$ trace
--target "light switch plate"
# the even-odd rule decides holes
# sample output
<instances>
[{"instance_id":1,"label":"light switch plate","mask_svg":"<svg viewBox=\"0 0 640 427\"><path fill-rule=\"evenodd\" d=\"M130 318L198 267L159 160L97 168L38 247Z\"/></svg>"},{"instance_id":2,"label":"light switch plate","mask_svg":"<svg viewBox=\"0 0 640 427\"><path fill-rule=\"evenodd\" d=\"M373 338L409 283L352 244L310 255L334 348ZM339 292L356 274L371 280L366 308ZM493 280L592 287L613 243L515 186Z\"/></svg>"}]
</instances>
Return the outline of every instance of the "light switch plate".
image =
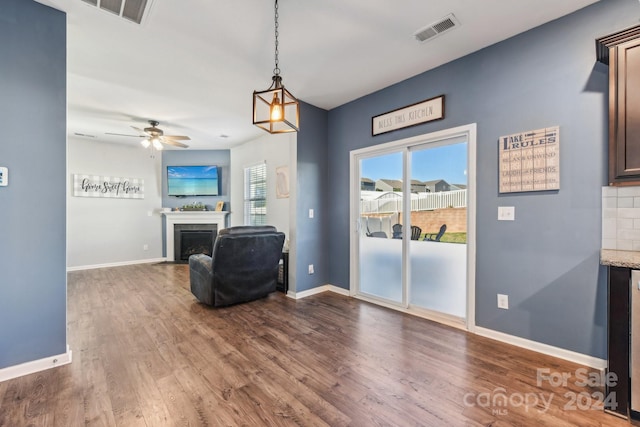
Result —
<instances>
[{"instance_id":1,"label":"light switch plate","mask_svg":"<svg viewBox=\"0 0 640 427\"><path fill-rule=\"evenodd\" d=\"M0 186L7 186L8 184L8 168L6 167L0 167Z\"/></svg>"},{"instance_id":2,"label":"light switch plate","mask_svg":"<svg viewBox=\"0 0 640 427\"><path fill-rule=\"evenodd\" d=\"M498 209L498 220L505 221L511 221L515 220L515 207L511 206L499 206Z\"/></svg>"},{"instance_id":3,"label":"light switch plate","mask_svg":"<svg viewBox=\"0 0 640 427\"><path fill-rule=\"evenodd\" d=\"M509 309L508 296L509 295L503 294L497 294L497 304L498 308L499 308L507 310Z\"/></svg>"}]
</instances>

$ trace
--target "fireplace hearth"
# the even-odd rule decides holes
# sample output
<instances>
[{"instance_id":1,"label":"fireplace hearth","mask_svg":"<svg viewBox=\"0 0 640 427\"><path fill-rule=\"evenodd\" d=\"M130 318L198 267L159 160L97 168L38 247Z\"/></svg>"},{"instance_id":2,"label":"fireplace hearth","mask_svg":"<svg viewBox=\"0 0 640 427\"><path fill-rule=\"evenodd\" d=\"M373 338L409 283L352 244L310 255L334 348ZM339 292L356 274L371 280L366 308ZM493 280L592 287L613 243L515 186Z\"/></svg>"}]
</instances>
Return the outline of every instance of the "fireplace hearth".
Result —
<instances>
[{"instance_id":1,"label":"fireplace hearth","mask_svg":"<svg viewBox=\"0 0 640 427\"><path fill-rule=\"evenodd\" d=\"M211 256L214 242L217 234L217 224L174 224L174 261L177 263L188 263L189 256L196 254L206 254Z\"/></svg>"}]
</instances>

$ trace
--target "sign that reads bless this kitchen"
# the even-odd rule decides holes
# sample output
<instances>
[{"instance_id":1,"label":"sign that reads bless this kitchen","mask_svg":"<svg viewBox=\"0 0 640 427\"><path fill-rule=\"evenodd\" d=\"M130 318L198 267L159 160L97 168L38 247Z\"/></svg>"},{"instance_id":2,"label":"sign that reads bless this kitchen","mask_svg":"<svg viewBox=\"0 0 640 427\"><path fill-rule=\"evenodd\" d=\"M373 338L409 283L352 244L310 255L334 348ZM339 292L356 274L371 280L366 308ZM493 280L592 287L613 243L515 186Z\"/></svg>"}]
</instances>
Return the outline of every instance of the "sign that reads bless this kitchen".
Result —
<instances>
[{"instance_id":1,"label":"sign that reads bless this kitchen","mask_svg":"<svg viewBox=\"0 0 640 427\"><path fill-rule=\"evenodd\" d=\"M555 190L560 189L560 174L559 125L554 127L539 129L500 137L498 142L499 146L499 193L536 191Z\"/></svg>"},{"instance_id":2,"label":"sign that reads bless this kitchen","mask_svg":"<svg viewBox=\"0 0 640 427\"><path fill-rule=\"evenodd\" d=\"M427 122L444 118L444 94L403 108L395 110L389 112L372 118L372 134L373 136L395 130L420 124Z\"/></svg>"},{"instance_id":3,"label":"sign that reads bless this kitchen","mask_svg":"<svg viewBox=\"0 0 640 427\"><path fill-rule=\"evenodd\" d=\"M79 197L121 198L134 199L144 199L144 179L132 178L114 177L91 175L73 174L73 195Z\"/></svg>"}]
</instances>

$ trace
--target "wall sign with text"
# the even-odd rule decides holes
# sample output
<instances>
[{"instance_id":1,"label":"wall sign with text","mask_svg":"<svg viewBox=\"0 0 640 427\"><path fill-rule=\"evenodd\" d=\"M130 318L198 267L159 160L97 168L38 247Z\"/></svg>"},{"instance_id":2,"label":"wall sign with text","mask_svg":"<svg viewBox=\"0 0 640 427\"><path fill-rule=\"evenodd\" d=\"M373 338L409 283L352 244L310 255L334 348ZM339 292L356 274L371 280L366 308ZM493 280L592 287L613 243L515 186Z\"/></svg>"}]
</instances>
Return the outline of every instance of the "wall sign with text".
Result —
<instances>
[{"instance_id":1,"label":"wall sign with text","mask_svg":"<svg viewBox=\"0 0 640 427\"><path fill-rule=\"evenodd\" d=\"M112 177L92 175L73 174L73 195L79 197L121 198L134 199L144 199L144 180L137 178Z\"/></svg>"},{"instance_id":2,"label":"wall sign with text","mask_svg":"<svg viewBox=\"0 0 640 427\"><path fill-rule=\"evenodd\" d=\"M499 193L556 190L560 189L560 168L559 125L554 127L539 129L500 137L498 142L499 146Z\"/></svg>"},{"instance_id":3,"label":"wall sign with text","mask_svg":"<svg viewBox=\"0 0 640 427\"><path fill-rule=\"evenodd\" d=\"M444 118L444 94L436 97L380 115L376 116L372 118L372 134L373 136L392 131Z\"/></svg>"}]
</instances>

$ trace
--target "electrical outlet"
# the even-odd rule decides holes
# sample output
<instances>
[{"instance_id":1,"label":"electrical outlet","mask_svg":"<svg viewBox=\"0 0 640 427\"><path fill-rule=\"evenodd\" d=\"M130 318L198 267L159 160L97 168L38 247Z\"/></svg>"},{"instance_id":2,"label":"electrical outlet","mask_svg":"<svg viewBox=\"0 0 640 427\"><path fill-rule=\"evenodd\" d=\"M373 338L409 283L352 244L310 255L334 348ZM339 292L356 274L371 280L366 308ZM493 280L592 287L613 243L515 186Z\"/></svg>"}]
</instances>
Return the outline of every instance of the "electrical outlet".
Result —
<instances>
[{"instance_id":1,"label":"electrical outlet","mask_svg":"<svg viewBox=\"0 0 640 427\"><path fill-rule=\"evenodd\" d=\"M309 218L314 218L314 211L313 209L309 209Z\"/></svg>"},{"instance_id":2,"label":"electrical outlet","mask_svg":"<svg viewBox=\"0 0 640 427\"><path fill-rule=\"evenodd\" d=\"M143 246L143 250L146 251L149 249L148 244L144 244Z\"/></svg>"},{"instance_id":3,"label":"electrical outlet","mask_svg":"<svg viewBox=\"0 0 640 427\"><path fill-rule=\"evenodd\" d=\"M498 308L505 309L509 309L508 299L508 295L501 294L497 294L497 304Z\"/></svg>"},{"instance_id":4,"label":"electrical outlet","mask_svg":"<svg viewBox=\"0 0 640 427\"><path fill-rule=\"evenodd\" d=\"M309 264L308 267L308 274L310 275L314 274L314 266L313 264Z\"/></svg>"}]
</instances>

